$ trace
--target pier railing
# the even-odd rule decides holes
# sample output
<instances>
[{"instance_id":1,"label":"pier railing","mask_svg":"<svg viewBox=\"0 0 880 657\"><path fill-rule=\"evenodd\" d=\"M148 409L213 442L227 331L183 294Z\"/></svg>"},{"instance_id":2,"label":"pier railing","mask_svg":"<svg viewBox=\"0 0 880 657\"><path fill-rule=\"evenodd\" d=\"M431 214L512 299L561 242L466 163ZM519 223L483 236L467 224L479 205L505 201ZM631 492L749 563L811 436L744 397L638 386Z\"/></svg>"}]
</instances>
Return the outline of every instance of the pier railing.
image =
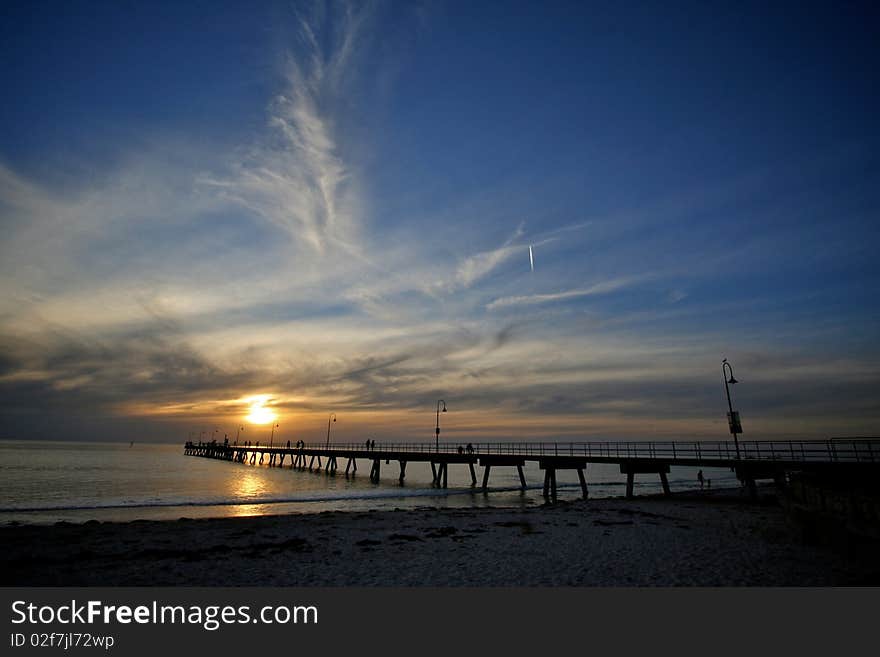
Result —
<instances>
[{"instance_id":1,"label":"pier railing","mask_svg":"<svg viewBox=\"0 0 880 657\"><path fill-rule=\"evenodd\" d=\"M424 442L377 442L374 447L367 447L365 443L306 443L302 449L326 452L384 452L428 454L501 455L530 457L557 456L620 459L641 459L711 461L715 460L732 461L737 459L736 445L731 441L590 441L586 442L491 442L466 444L445 442L439 444ZM834 438L825 440L739 441L739 459L754 460L802 462L880 462L880 438ZM237 446L236 449L275 450L287 450L286 444ZM290 449L295 451L298 447L294 444Z\"/></svg>"}]
</instances>

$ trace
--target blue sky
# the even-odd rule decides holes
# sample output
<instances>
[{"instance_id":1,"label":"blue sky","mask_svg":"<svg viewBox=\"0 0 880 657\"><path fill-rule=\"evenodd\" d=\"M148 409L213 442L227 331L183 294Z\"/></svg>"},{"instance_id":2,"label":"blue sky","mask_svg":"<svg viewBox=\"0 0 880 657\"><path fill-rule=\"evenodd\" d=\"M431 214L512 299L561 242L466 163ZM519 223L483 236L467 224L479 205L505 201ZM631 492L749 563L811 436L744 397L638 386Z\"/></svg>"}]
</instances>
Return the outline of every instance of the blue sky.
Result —
<instances>
[{"instance_id":1,"label":"blue sky","mask_svg":"<svg viewBox=\"0 0 880 657\"><path fill-rule=\"evenodd\" d=\"M90 437L176 440L191 429L233 429L255 399L273 409L293 439L310 437L336 411L340 435L356 440L364 434L430 439L436 399L447 400L450 438L715 437L727 436L720 360L729 357L742 384L734 392L748 438L876 434L880 279L876 265L880 170L878 151L877 14L867 3L779 6L709 3L341 3L6 3L0 29L0 75L7 100L0 107L0 411L8 438Z\"/></svg>"}]
</instances>

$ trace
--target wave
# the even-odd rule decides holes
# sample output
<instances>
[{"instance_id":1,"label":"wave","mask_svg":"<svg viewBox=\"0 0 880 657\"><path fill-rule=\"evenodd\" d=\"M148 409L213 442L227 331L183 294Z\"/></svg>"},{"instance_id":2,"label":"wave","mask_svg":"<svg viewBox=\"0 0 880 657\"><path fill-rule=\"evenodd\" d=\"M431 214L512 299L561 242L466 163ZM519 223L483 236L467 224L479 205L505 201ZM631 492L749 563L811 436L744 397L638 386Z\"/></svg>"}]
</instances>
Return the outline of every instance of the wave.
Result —
<instances>
[{"instance_id":1,"label":"wave","mask_svg":"<svg viewBox=\"0 0 880 657\"><path fill-rule=\"evenodd\" d=\"M282 504L297 504L418 498L443 498L447 497L484 494L482 487L474 487L445 489L425 488L329 493L313 495L285 496L262 498L222 498L195 500L162 500L84 503L78 504L31 506L14 506L0 507L0 512L5 514L126 509L248 506L262 506ZM623 481L601 481L599 482L588 482L591 492L604 488L623 488ZM518 485L489 487L485 492L490 493L520 492L522 488ZM580 485L576 482L558 482L557 490L570 490L579 489ZM659 482L640 481L634 482L636 488L659 488ZM526 485L526 490L542 490L542 484ZM685 483L684 480L670 480L670 484Z\"/></svg>"},{"instance_id":2,"label":"wave","mask_svg":"<svg viewBox=\"0 0 880 657\"><path fill-rule=\"evenodd\" d=\"M396 490L369 492L363 492L355 494L325 494L313 496L259 498L255 499L227 498L204 500L180 500L117 502L71 505L56 505L21 507L0 507L0 513L28 513L54 511L79 511L84 510L195 507L230 506L246 506L344 501L422 497L446 497L464 495L483 495L483 488L465 488L463 489L411 489L407 491ZM507 492L517 492L522 489L518 486L508 487L489 487L485 492L490 493ZM559 483L556 488L579 488L579 484ZM532 490L540 490L542 485L531 485L526 488Z\"/></svg>"}]
</instances>

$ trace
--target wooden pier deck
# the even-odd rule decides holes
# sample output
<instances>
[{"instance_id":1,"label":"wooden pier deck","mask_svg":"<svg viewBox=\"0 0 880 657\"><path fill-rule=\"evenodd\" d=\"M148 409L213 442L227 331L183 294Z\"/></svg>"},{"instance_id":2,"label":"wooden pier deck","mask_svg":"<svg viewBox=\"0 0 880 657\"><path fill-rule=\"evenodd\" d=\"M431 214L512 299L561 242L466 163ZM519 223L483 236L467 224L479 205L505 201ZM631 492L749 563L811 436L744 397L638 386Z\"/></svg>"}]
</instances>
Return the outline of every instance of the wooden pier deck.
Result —
<instances>
[{"instance_id":1,"label":"wooden pier deck","mask_svg":"<svg viewBox=\"0 0 880 657\"><path fill-rule=\"evenodd\" d=\"M447 488L449 465L468 466L474 488L478 482L475 466L483 467L482 488L487 489L492 467L517 467L522 488L527 487L523 467L526 462L535 462L544 473L543 494L549 498L556 498L556 470L577 470L584 499L589 496L585 472L589 463L618 464L622 473L627 475L627 497L632 497L635 474L658 474L665 493L670 493L667 476L671 466L726 467L733 469L754 495L756 491L756 480L771 479L784 486L787 473L807 471L839 476L875 476L880 473L880 438L835 438L826 440L772 441L740 441L738 455L733 441L657 441L540 443L510 442L481 443L468 446L448 443L391 443L329 444L311 443L289 446L186 442L184 454L245 464L283 467L286 460L292 469L322 469L336 475L340 461L345 461L344 475L356 473L358 460L370 462L370 481L379 482L382 463L398 462L400 484L404 482L407 462L426 462L431 464L434 485Z\"/></svg>"}]
</instances>

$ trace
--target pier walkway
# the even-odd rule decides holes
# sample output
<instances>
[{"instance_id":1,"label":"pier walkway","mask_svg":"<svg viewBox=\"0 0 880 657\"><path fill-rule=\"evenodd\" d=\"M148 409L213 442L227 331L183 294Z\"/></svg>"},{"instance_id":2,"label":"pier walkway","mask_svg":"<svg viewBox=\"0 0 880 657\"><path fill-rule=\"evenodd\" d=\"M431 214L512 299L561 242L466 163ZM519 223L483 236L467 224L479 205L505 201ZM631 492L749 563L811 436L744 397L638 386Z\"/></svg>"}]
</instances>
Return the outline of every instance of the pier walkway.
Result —
<instances>
[{"instance_id":1,"label":"pier walkway","mask_svg":"<svg viewBox=\"0 0 880 657\"><path fill-rule=\"evenodd\" d=\"M187 455L225 460L245 464L283 467L286 460L291 468L305 469L322 468L328 473L336 474L340 461L345 461L344 475L356 473L358 460L370 462L370 481L379 482L382 463L396 462L399 467L399 482L404 483L407 462L426 462L431 464L434 485L446 488L449 465L468 466L473 486L477 486L476 466L483 467L482 488L487 489L492 467L517 467L522 488L527 487L523 467L527 461L536 462L544 474L543 493L545 497L556 497L556 470L577 470L584 499L589 495L585 471L589 462L618 464L622 473L627 475L626 497L632 497L635 474L659 474L664 492L670 494L667 476L671 466L726 467L733 469L752 494L756 493L756 480L771 479L784 486L787 473L808 471L835 476L875 476L880 473L880 438L835 438L825 440L769 441L739 441L738 453L733 441L657 441L539 443L517 442L478 443L465 447L456 443L386 443L334 444L308 443L290 447L282 446L236 445L212 442L187 442L183 451Z\"/></svg>"}]
</instances>

